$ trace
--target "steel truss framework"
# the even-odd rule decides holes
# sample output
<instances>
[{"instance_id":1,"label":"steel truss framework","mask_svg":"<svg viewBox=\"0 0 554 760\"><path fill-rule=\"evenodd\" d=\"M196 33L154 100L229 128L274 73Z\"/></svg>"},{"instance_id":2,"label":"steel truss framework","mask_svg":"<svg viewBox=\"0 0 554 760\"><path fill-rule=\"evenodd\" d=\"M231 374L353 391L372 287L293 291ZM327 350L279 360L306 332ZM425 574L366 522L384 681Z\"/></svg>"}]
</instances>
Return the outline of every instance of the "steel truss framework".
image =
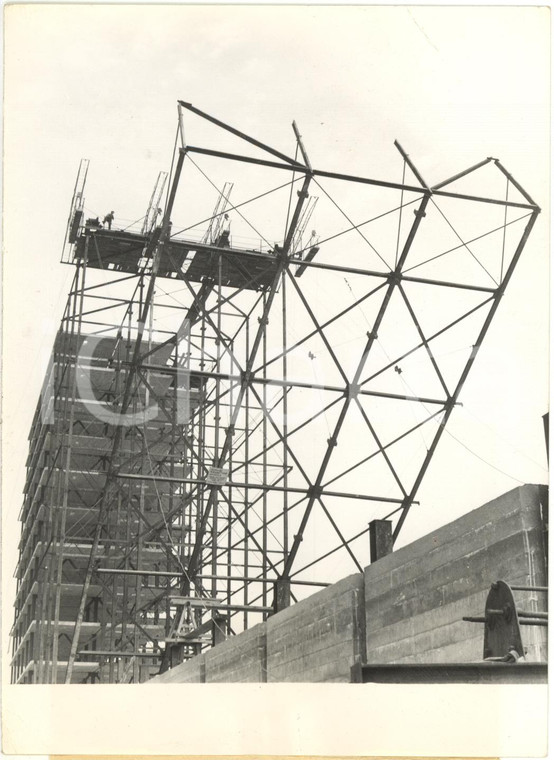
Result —
<instances>
[{"instance_id":1,"label":"steel truss framework","mask_svg":"<svg viewBox=\"0 0 554 760\"><path fill-rule=\"evenodd\" d=\"M158 226L151 210L140 232L101 229L83 218L83 196L88 162L82 163L73 199L63 260L75 266L75 275L32 430L19 559L12 680L19 682L138 682L244 628L368 562L368 523L373 518L393 520L395 541L416 501L417 492L540 210L498 160L490 158L430 187L400 145L402 182L390 182L313 169L295 124L297 152L294 159L180 101L177 137L163 217ZM262 183L243 203L230 203L230 184L214 183L197 162L202 156L219 167L246 166L257 181L266 171L287 178L269 191ZM193 209L198 175L216 191L216 209L176 232L170 224L182 186ZM197 117L250 147L251 155L186 144L185 119ZM264 243L255 249L237 243L221 225L225 212L254 229ZM306 243L304 234L316 192L319 198L317 222L326 232ZM245 215L275 195L285 201L253 225ZM258 230L264 218L286 228L280 243L270 243ZM502 191L486 196L473 192L475 181ZM204 224L210 226L201 238L194 233Z\"/></svg>"}]
</instances>

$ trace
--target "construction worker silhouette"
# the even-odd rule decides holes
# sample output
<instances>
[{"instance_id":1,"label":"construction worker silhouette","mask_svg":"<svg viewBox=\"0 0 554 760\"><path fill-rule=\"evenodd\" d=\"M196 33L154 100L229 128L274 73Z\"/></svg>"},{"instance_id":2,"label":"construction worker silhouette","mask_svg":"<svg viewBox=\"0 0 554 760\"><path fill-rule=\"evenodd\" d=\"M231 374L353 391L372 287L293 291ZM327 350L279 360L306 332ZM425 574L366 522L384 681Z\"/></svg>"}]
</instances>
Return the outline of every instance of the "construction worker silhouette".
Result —
<instances>
[{"instance_id":1,"label":"construction worker silhouette","mask_svg":"<svg viewBox=\"0 0 554 760\"><path fill-rule=\"evenodd\" d=\"M107 223L108 229L112 230L111 229L111 226L114 219L114 211L112 210L111 212L104 217L103 221L104 227Z\"/></svg>"},{"instance_id":2,"label":"construction worker silhouette","mask_svg":"<svg viewBox=\"0 0 554 760\"><path fill-rule=\"evenodd\" d=\"M221 227L221 231L219 235L218 239L216 243L218 246L225 247L229 246L230 238L230 233L231 221L228 214L226 213Z\"/></svg>"}]
</instances>

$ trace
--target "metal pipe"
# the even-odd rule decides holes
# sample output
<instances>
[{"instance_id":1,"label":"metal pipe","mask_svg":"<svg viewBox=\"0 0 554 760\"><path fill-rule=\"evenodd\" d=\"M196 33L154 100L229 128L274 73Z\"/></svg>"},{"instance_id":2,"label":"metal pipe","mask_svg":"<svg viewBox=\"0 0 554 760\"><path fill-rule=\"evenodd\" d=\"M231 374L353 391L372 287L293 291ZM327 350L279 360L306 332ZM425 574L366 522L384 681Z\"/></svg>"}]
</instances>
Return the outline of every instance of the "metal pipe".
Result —
<instances>
[{"instance_id":1,"label":"metal pipe","mask_svg":"<svg viewBox=\"0 0 554 760\"><path fill-rule=\"evenodd\" d=\"M299 131L297 125L295 121L293 121L292 126L295 133L296 139L304 160L304 162L309 171L312 171L312 167L306 151Z\"/></svg>"},{"instance_id":2,"label":"metal pipe","mask_svg":"<svg viewBox=\"0 0 554 760\"><path fill-rule=\"evenodd\" d=\"M221 121L193 106L192 104L179 100L178 105L188 110L246 141L267 152L295 166L302 166L298 162L282 153L251 137L239 130Z\"/></svg>"},{"instance_id":3,"label":"metal pipe","mask_svg":"<svg viewBox=\"0 0 554 760\"><path fill-rule=\"evenodd\" d=\"M134 657L155 658L163 658L163 652L152 652L152 653L136 651L130 652L96 650L84 650L78 652L78 656L86 656L91 658L98 657L130 658Z\"/></svg>"},{"instance_id":4,"label":"metal pipe","mask_svg":"<svg viewBox=\"0 0 554 760\"><path fill-rule=\"evenodd\" d=\"M493 159L489 157L469 168L437 184L433 185L431 189L433 192L465 176L480 168L493 160Z\"/></svg>"},{"instance_id":5,"label":"metal pipe","mask_svg":"<svg viewBox=\"0 0 554 760\"><path fill-rule=\"evenodd\" d=\"M538 206L531 197L515 179L505 168L498 159L494 159L494 162L497 167L525 198L531 204L538 210L540 210Z\"/></svg>"},{"instance_id":6,"label":"metal pipe","mask_svg":"<svg viewBox=\"0 0 554 760\"><path fill-rule=\"evenodd\" d=\"M518 609L517 612L518 617L525 618L537 619L541 619L548 620L548 612L540 612L524 611Z\"/></svg>"},{"instance_id":7,"label":"metal pipe","mask_svg":"<svg viewBox=\"0 0 554 760\"><path fill-rule=\"evenodd\" d=\"M286 489L289 493L309 494L314 488L285 487L270 484L227 481L225 485L231 485L238 488L255 490L285 492ZM126 473L118 472L115 477L132 480L151 480L159 482L167 482L197 484L206 484L205 480L190 478L173 478L169 476L158 475L152 476L134 473ZM404 499L396 499L388 497L380 497L363 494L357 494L319 489L320 495L335 496L343 498L350 498L388 503L396 503L400 504L404 503ZM221 487L211 485L212 490L217 490ZM413 502L413 504L418 504L418 502Z\"/></svg>"},{"instance_id":8,"label":"metal pipe","mask_svg":"<svg viewBox=\"0 0 554 760\"><path fill-rule=\"evenodd\" d=\"M394 144L401 154L404 160L410 168L413 173L425 190L429 190L429 187L422 177L413 163L398 141L395 139Z\"/></svg>"},{"instance_id":9,"label":"metal pipe","mask_svg":"<svg viewBox=\"0 0 554 760\"><path fill-rule=\"evenodd\" d=\"M538 208L534 205L520 203L504 200L494 199L483 197L438 190L434 190L433 195L437 196L448 197L460 200L465 200L477 202L504 206L505 207L522 208L535 211Z\"/></svg>"},{"instance_id":10,"label":"metal pipe","mask_svg":"<svg viewBox=\"0 0 554 760\"><path fill-rule=\"evenodd\" d=\"M174 604L186 604L192 607L198 606L216 609L242 611L246 609L250 612L259 612L263 613L268 612L272 612L274 608L267 606L262 606L235 604L230 604L222 603L215 599L198 598L192 597L175 596L170 598L170 601Z\"/></svg>"}]
</instances>

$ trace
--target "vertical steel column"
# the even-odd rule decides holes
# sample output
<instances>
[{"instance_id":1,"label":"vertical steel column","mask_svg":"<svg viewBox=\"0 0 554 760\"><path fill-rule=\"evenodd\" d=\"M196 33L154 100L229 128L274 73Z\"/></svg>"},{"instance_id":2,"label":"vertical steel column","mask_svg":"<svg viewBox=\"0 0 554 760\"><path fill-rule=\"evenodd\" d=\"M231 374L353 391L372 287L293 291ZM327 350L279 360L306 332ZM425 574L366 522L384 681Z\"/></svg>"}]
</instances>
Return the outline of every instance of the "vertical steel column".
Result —
<instances>
[{"instance_id":1,"label":"vertical steel column","mask_svg":"<svg viewBox=\"0 0 554 760\"><path fill-rule=\"evenodd\" d=\"M199 411L199 449L198 453L199 463L199 468L197 474L198 479L204 478L204 472L206 468L212 464L212 458L207 465L206 449L208 445L208 437L210 433L207 423L205 402L200 404ZM188 555L186 559L187 563L190 562L193 550L199 539L199 534L201 521L201 517L205 508L205 490L199 487L198 492L197 505L195 517L195 526L194 541L191 540ZM204 309L202 312L202 331L200 369L204 370L206 366L206 344L207 342L206 313ZM199 608L195 612L197 619L197 624L200 624L202 612ZM201 375L200 382L204 394L206 386L206 379ZM189 582L189 578L184 575L182 579L182 588L186 587ZM204 548L202 547L200 555L200 566L204 561ZM212 448L213 446L213 436L212 438Z\"/></svg>"},{"instance_id":2,"label":"vertical steel column","mask_svg":"<svg viewBox=\"0 0 554 760\"><path fill-rule=\"evenodd\" d=\"M283 498L283 557L284 563L286 563L288 554L288 463L288 389L286 384L288 377L287 318L286 283L286 273L283 273L282 278L282 376L284 380L282 402L283 428L282 453L283 451L283 485L284 489Z\"/></svg>"},{"instance_id":3,"label":"vertical steel column","mask_svg":"<svg viewBox=\"0 0 554 760\"><path fill-rule=\"evenodd\" d=\"M64 474L61 460L68 449L71 428L66 429L72 414L69 403L69 387L71 380L72 354L76 323L82 311L82 297L84 290L84 276L88 246L88 239L85 248L85 263L77 267L65 313L68 328L59 332L56 340L60 339L60 345L62 361L61 370L57 361L54 384L58 380L58 388L54 387L53 407L55 435L60 445L53 459L50 455L51 463L47 484L53 479L53 486L46 485L51 489L53 505L49 504L55 515L49 514L50 538L45 555L41 561L46 582L43 587L40 623L37 627L39 639L39 658L35 681L42 683L54 682L53 648L59 634L59 608L56 616L55 602L60 588L56 583L57 578L58 558L63 559L64 548L60 538L62 511L59 504L64 501L64 495L66 491L67 469ZM56 402L59 412L56 416Z\"/></svg>"},{"instance_id":4,"label":"vertical steel column","mask_svg":"<svg viewBox=\"0 0 554 760\"><path fill-rule=\"evenodd\" d=\"M82 328L82 319L87 266L89 237L87 238L81 276L81 287L77 317L77 328L75 334L75 359L71 391L71 402L69 416L64 468L62 513L59 535L58 559L55 579L54 628L52 652L52 683L57 683L57 672L59 633L58 632L61 601L63 557L65 544L68 501L69 478L71 466L73 434L77 388L78 363L77 361ZM69 386L66 393L69 394Z\"/></svg>"},{"instance_id":5,"label":"vertical steel column","mask_svg":"<svg viewBox=\"0 0 554 760\"><path fill-rule=\"evenodd\" d=\"M231 444L231 431L234 427L242 404L247 385L250 383L255 360L265 332L268 317L281 276L288 264L288 258L292 241L304 203L307 197L307 192L312 176L306 176L299 197L282 250L278 252L279 256L279 261L275 275L266 300L263 312L243 376L231 419L231 423L222 448L218 463L219 468L224 464ZM206 529L211 510L217 499L217 489L212 487L200 526L200 535L193 550L187 571L189 576L195 575L197 571L200 548L199 538Z\"/></svg>"},{"instance_id":6,"label":"vertical steel column","mask_svg":"<svg viewBox=\"0 0 554 760\"><path fill-rule=\"evenodd\" d=\"M369 523L370 553L370 559L371 563L375 562L388 554L392 551L392 521L384 519L380 520L374 520Z\"/></svg>"},{"instance_id":7,"label":"vertical steel column","mask_svg":"<svg viewBox=\"0 0 554 760\"><path fill-rule=\"evenodd\" d=\"M250 476L249 464L250 456L250 386L248 386L245 393L244 410L244 434L245 438L244 445L244 482L248 484ZM244 538L243 561L243 574L245 578L249 578L249 517L250 497L247 489L244 489ZM250 583L245 582L243 592L243 603L245 607L243 614L243 622L245 630L248 626L248 612L246 608L249 602ZM250 344L249 321L247 319L245 327L245 355L250 356Z\"/></svg>"},{"instance_id":8,"label":"vertical steel column","mask_svg":"<svg viewBox=\"0 0 554 760\"><path fill-rule=\"evenodd\" d=\"M262 493L262 547L263 551L262 556L262 577L267 578L268 561L268 530L267 526L268 510L268 493L265 487ZM263 443L262 464L262 483L267 486L267 477L268 473L267 462L267 419L265 414L262 419L262 439ZM262 359L263 363L262 376L265 382L267 378L267 331L264 330L262 344ZM264 382L262 388L262 396L264 408L267 408L267 383ZM262 605L267 606L267 586L264 582L262 593ZM266 310L266 297L264 293L263 304L264 314Z\"/></svg>"},{"instance_id":9,"label":"vertical steel column","mask_svg":"<svg viewBox=\"0 0 554 760\"><path fill-rule=\"evenodd\" d=\"M217 563L218 559L217 555L218 535L218 508L219 508L217 491L215 492L212 515L211 536L211 570L213 577L211 583L211 597L217 597ZM213 465L216 467L219 461L221 420L222 414L220 397L221 391L221 380L216 377L216 392L214 444L214 452ZM218 253L217 260L218 273L217 288L217 330L218 336L221 335L222 323L222 313L221 309L222 295L222 255ZM216 341L216 363L215 372L219 374L222 370L221 363L222 357L221 344L219 338Z\"/></svg>"},{"instance_id":10,"label":"vertical steel column","mask_svg":"<svg viewBox=\"0 0 554 760\"><path fill-rule=\"evenodd\" d=\"M237 509L241 510L240 495L238 492L230 483L227 487L226 512L226 522L224 530L227 538L226 547L226 554L227 560L225 570L227 577L225 584L225 599L227 604L232 604L232 586L230 578L232 574L233 560L232 535L232 512L234 500L237 502ZM232 477L234 462L234 449L232 444L229 451L229 456L228 463L230 478ZM228 403L229 415L234 403L233 384L231 380L229 384ZM225 631L225 635L228 634L230 626L230 616L229 614L224 622ZM231 351L234 353L236 349L234 336L231 342ZM232 374L232 363L228 357L229 374ZM222 544L224 540L222 530Z\"/></svg>"}]
</instances>

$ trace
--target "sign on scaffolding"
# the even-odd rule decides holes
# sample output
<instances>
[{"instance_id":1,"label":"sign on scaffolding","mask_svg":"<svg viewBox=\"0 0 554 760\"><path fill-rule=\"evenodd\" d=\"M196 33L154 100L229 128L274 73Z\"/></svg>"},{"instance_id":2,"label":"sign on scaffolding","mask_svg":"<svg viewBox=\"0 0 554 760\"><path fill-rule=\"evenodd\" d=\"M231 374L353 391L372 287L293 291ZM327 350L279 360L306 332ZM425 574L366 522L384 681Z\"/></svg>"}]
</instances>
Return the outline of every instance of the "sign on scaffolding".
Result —
<instances>
[{"instance_id":1,"label":"sign on scaffolding","mask_svg":"<svg viewBox=\"0 0 554 760\"><path fill-rule=\"evenodd\" d=\"M224 486L227 482L229 472L229 468L221 468L213 466L214 467L210 467L208 473L206 477L206 483L211 484L209 485Z\"/></svg>"}]
</instances>

